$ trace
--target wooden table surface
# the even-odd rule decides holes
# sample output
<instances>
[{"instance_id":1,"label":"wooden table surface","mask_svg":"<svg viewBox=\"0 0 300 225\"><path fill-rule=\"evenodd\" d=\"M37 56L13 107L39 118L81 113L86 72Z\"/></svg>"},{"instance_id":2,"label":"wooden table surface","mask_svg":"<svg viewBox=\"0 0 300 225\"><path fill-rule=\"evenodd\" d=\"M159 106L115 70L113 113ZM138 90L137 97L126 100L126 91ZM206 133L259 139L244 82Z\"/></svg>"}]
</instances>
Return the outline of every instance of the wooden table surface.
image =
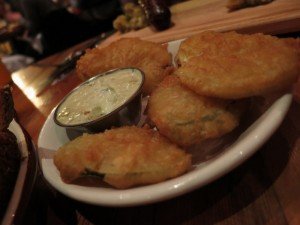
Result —
<instances>
[{"instance_id":1,"label":"wooden table surface","mask_svg":"<svg viewBox=\"0 0 300 225\"><path fill-rule=\"evenodd\" d=\"M106 45L120 38L127 37L140 37L144 39L160 43L175 40L181 39L205 30L211 30L224 31L235 30L244 33L254 33L261 32L269 34L276 34L299 31L300 29L300 7L299 0L276 0L269 4L255 7L251 7L229 12L226 6L227 0L189 0L171 6L172 18L173 26L162 32L157 32L150 27L145 28L140 30L123 34L117 33L106 40L102 45Z\"/></svg>"},{"instance_id":2,"label":"wooden table surface","mask_svg":"<svg viewBox=\"0 0 300 225\"><path fill-rule=\"evenodd\" d=\"M206 186L184 195L164 202L143 206L124 208L115 208L94 206L81 203L68 198L54 190L44 180L41 173L38 175L35 187L25 214L23 224L110 224L163 225L180 224L251 224L255 225L266 224L300 224L300 103L299 99L294 100L286 118L278 130L257 153L242 165L220 179ZM59 53L19 71L13 73L13 95L16 109L20 123L27 130L35 144L37 144L38 135L47 117L55 105L71 90L80 82L74 71L65 74L40 93L36 93L40 86L44 85L57 64L61 63L73 50L84 48L88 43L83 43L66 51Z\"/></svg>"}]
</instances>

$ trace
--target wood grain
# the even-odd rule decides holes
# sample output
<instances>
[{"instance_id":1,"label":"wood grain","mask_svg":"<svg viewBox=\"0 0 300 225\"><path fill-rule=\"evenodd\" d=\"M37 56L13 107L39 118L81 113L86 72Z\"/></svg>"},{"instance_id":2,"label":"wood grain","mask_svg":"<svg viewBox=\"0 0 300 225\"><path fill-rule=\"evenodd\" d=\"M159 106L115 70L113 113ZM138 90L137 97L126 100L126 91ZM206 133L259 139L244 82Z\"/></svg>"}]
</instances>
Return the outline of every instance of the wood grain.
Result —
<instances>
[{"instance_id":1,"label":"wood grain","mask_svg":"<svg viewBox=\"0 0 300 225\"><path fill-rule=\"evenodd\" d=\"M118 33L105 40L100 46L104 46L118 39L125 37L138 37L147 40L161 43L184 38L198 33L205 30L228 31L234 30L243 33L251 33L262 32L268 34L281 34L300 30L300 4L299 0L276 0L269 4L247 8L231 12L230 13L226 7L226 0L195 0L193 1L189 1L172 6L172 21L174 25L170 28L161 32L157 32L149 27L136 31L123 34Z\"/></svg>"}]
</instances>

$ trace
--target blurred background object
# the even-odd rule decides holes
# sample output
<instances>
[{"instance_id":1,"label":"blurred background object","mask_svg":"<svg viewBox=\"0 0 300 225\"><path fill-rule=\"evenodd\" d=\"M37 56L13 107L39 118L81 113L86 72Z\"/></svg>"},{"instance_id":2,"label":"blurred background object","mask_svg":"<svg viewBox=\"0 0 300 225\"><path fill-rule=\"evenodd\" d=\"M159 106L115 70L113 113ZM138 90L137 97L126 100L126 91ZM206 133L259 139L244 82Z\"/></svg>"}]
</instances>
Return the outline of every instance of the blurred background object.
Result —
<instances>
[{"instance_id":1,"label":"blurred background object","mask_svg":"<svg viewBox=\"0 0 300 225\"><path fill-rule=\"evenodd\" d=\"M158 30L167 29L170 25L170 18L171 14L168 7L179 1L165 0L88 0L0 0L0 55L9 71L13 72L34 62L42 59L53 54L64 50L70 47L104 33L110 32L115 29L122 32L126 32L140 29L151 24ZM142 7L145 4L146 8Z\"/></svg>"},{"instance_id":2,"label":"blurred background object","mask_svg":"<svg viewBox=\"0 0 300 225\"><path fill-rule=\"evenodd\" d=\"M11 74L7 68L6 69L5 63L4 65L0 59L0 88L4 86L9 83L10 83L11 79Z\"/></svg>"},{"instance_id":3,"label":"blurred background object","mask_svg":"<svg viewBox=\"0 0 300 225\"><path fill-rule=\"evenodd\" d=\"M123 33L133 30L137 30L147 26L149 24L148 23L145 12L144 11L140 5L133 2L127 2L125 3L124 3L122 8L123 10L123 14L118 16L113 22L113 27L117 30Z\"/></svg>"},{"instance_id":4,"label":"blurred background object","mask_svg":"<svg viewBox=\"0 0 300 225\"><path fill-rule=\"evenodd\" d=\"M146 17L150 25L152 25L155 29L159 31L167 29L171 26L171 12L168 6L168 1L162 0L139 0L139 3L143 9L146 15Z\"/></svg>"},{"instance_id":5,"label":"blurred background object","mask_svg":"<svg viewBox=\"0 0 300 225\"><path fill-rule=\"evenodd\" d=\"M101 34L101 33L113 30L112 22L121 12L121 3L117 0L24 0L0 0L0 55L11 72L16 70L33 62L68 48L76 44Z\"/></svg>"},{"instance_id":6,"label":"blurred background object","mask_svg":"<svg viewBox=\"0 0 300 225\"><path fill-rule=\"evenodd\" d=\"M141 29L149 25L151 25L155 30L159 31L167 29L171 26L171 12L169 8L170 5L180 2L181 1L161 0L137 0L135 1L122 1L123 14L118 16L113 23L114 28L118 31L122 33L129 32L129 31Z\"/></svg>"},{"instance_id":7,"label":"blurred background object","mask_svg":"<svg viewBox=\"0 0 300 225\"><path fill-rule=\"evenodd\" d=\"M29 32L29 36L33 37L39 33L41 33L41 41L43 48L42 56L47 56L56 52L60 51L80 42L106 31L112 29L112 20L119 14L120 10L119 1L115 0L91 0L87 1L81 0L58 0L54 1L50 0L20 0L22 9L25 18L28 24Z\"/></svg>"},{"instance_id":8,"label":"blurred background object","mask_svg":"<svg viewBox=\"0 0 300 225\"><path fill-rule=\"evenodd\" d=\"M227 4L227 8L230 10L236 10L241 8L257 6L258 5L266 4L271 2L274 0L228 0Z\"/></svg>"}]
</instances>

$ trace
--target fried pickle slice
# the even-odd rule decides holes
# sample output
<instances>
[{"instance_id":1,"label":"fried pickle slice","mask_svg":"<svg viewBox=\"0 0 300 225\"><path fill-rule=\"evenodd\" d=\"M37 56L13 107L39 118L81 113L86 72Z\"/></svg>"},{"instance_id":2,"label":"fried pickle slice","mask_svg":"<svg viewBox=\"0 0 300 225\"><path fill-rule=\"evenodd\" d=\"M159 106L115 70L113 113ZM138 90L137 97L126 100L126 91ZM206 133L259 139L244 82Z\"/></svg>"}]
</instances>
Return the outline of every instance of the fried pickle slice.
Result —
<instances>
[{"instance_id":1,"label":"fried pickle slice","mask_svg":"<svg viewBox=\"0 0 300 225\"><path fill-rule=\"evenodd\" d=\"M117 188L128 188L132 186L156 183L178 176L186 172L191 167L191 156L183 151L175 145L170 142L156 131L147 128L127 127L123 127L96 134L86 134L70 142L58 149L54 157L54 162L60 173L62 178L65 182L69 183L77 179L90 173L103 174L105 182Z\"/></svg>"},{"instance_id":2,"label":"fried pickle slice","mask_svg":"<svg viewBox=\"0 0 300 225\"><path fill-rule=\"evenodd\" d=\"M168 138L173 142L181 146L187 147L198 144L207 139L219 137L231 131L238 126L240 116L244 108L243 104L238 104L228 101L205 97L200 96L182 85L177 76L167 76L155 91L151 94L148 105L148 114L151 120L156 126L161 134L162 134Z\"/></svg>"},{"instance_id":3,"label":"fried pickle slice","mask_svg":"<svg viewBox=\"0 0 300 225\"><path fill-rule=\"evenodd\" d=\"M299 57L299 63L300 61L300 38L285 38L283 39L282 39L285 43L293 48L297 53Z\"/></svg>"},{"instance_id":4,"label":"fried pickle slice","mask_svg":"<svg viewBox=\"0 0 300 225\"><path fill-rule=\"evenodd\" d=\"M267 56L272 57L274 53L278 54L286 51L290 52L292 48L299 51L299 39L289 38L281 39L269 35L265 35L260 33L248 35L246 34L241 34L234 32L227 32L223 33L212 31L206 31L190 37L185 40L181 43L176 57L178 64L182 65L187 62L189 58L192 58L196 56L206 56L215 57L231 55L241 55L241 56L256 52L263 51ZM286 44L290 45L289 46L287 51Z\"/></svg>"},{"instance_id":5,"label":"fried pickle slice","mask_svg":"<svg viewBox=\"0 0 300 225\"><path fill-rule=\"evenodd\" d=\"M178 59L182 66L174 73L179 76L182 83L200 95L226 99L237 99L268 94L272 92L281 91L291 86L292 83L296 81L300 69L298 64L299 59L297 51L283 41L277 38L261 34L247 35L242 35L231 32L222 34L221 33L207 32L192 38L184 44L182 49L178 52ZM187 42L192 45L187 48ZM197 42L198 39L198 47L195 47Z\"/></svg>"},{"instance_id":6,"label":"fried pickle slice","mask_svg":"<svg viewBox=\"0 0 300 225\"><path fill-rule=\"evenodd\" d=\"M179 49L176 56L176 60L179 65L184 65L191 58L197 56L209 55L212 56L224 56L230 54L234 52L238 53L240 51L245 47L240 39L243 36L235 32L220 33L212 31L205 31L201 33L193 36L192 36L181 42Z\"/></svg>"},{"instance_id":7,"label":"fried pickle slice","mask_svg":"<svg viewBox=\"0 0 300 225\"><path fill-rule=\"evenodd\" d=\"M112 43L108 47L100 48L88 49L85 54L78 60L76 68L77 75L83 80L85 80L100 73L105 72L112 69L126 67L133 67L141 69L145 74L145 81L143 91L146 94L150 94L152 91L162 80L169 72L169 69L171 65L171 56L168 52L165 46L136 38L124 38Z\"/></svg>"}]
</instances>

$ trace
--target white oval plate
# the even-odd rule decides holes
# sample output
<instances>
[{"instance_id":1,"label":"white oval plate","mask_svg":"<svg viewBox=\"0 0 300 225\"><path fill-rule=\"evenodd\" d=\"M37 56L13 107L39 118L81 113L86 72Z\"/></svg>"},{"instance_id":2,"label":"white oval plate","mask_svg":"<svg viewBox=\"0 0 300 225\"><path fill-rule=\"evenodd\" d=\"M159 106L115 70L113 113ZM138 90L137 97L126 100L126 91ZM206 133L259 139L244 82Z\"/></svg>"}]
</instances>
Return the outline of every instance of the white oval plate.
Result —
<instances>
[{"instance_id":1,"label":"white oval plate","mask_svg":"<svg viewBox=\"0 0 300 225\"><path fill-rule=\"evenodd\" d=\"M119 207L140 205L152 203L169 199L184 194L209 183L219 178L233 169L242 163L252 155L263 145L279 126L283 120L288 110L293 97L289 94L285 94L274 102L264 114L262 115L235 140L236 141L217 155L209 160L204 162L197 162L192 170L182 176L156 184L139 187L123 190L114 189L106 186L94 187L90 187L64 183L61 179L60 175L53 162L53 154L62 145L70 141L65 129L56 125L53 120L54 109L48 117L40 133L38 141L38 149L41 167L46 180L55 188L62 193L69 197L83 202L97 205L112 206L119 206ZM168 49L174 57L181 41L169 42Z\"/></svg>"}]
</instances>

